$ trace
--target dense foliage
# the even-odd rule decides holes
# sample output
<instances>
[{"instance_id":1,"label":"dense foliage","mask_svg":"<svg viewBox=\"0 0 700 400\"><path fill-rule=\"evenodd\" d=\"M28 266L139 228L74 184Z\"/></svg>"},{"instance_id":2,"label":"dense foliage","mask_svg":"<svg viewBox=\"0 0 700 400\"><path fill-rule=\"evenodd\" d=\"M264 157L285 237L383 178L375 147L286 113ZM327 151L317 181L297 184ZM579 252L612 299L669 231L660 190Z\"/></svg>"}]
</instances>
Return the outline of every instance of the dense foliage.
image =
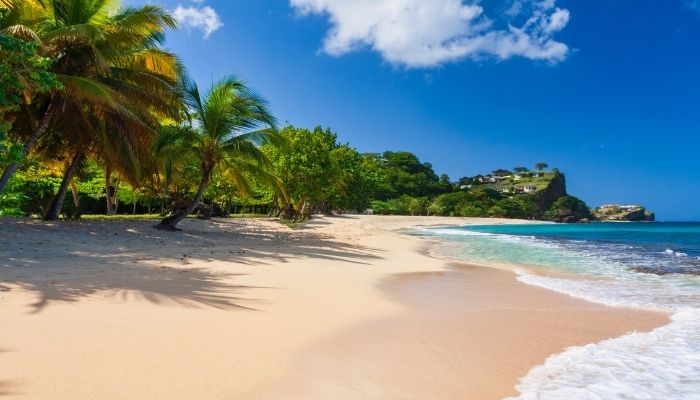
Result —
<instances>
[{"instance_id":1,"label":"dense foliage","mask_svg":"<svg viewBox=\"0 0 700 400\"><path fill-rule=\"evenodd\" d=\"M396 198L405 195L416 197L432 196L450 191L452 187L446 174L438 177L430 163L421 163L417 156L409 152L403 151L399 152L387 151L381 155L369 154L365 156L369 162L374 164L374 169L381 172L382 183L374 193L374 198L378 200L386 200Z\"/></svg>"},{"instance_id":2,"label":"dense foliage","mask_svg":"<svg viewBox=\"0 0 700 400\"><path fill-rule=\"evenodd\" d=\"M287 126L280 133L288 141L285 147L267 145L263 149L272 162L274 172L284 184L290 200L286 203L277 201L278 213L290 219L307 218L314 212L329 213L333 211L361 211L369 207L369 201L379 184L380 178L376 170L369 165L369 161L349 145L337 143L337 135L330 130L317 127L312 130Z\"/></svg>"},{"instance_id":3,"label":"dense foliage","mask_svg":"<svg viewBox=\"0 0 700 400\"><path fill-rule=\"evenodd\" d=\"M9 140L7 135L12 123L5 118L8 113L19 109L25 99L31 100L33 96L45 93L60 86L54 74L49 72L50 60L37 54L37 45L0 33L0 85L0 166L4 167L9 162L18 161L21 157L22 148L21 144Z\"/></svg>"},{"instance_id":4,"label":"dense foliage","mask_svg":"<svg viewBox=\"0 0 700 400\"><path fill-rule=\"evenodd\" d=\"M498 181L489 183L481 176L461 178L456 184L450 184L448 178L444 177L426 182L403 192L398 191L399 195L386 200L376 200L372 202L372 211L376 214L399 215L428 215L478 217L493 217L531 219L553 219L557 214L550 209L555 200L566 195L563 175L557 169L545 173L546 163L538 163L535 168L542 168L538 172L534 172L525 167L515 167L513 171L501 170L494 171L490 176L499 177ZM570 221L591 217L585 211L589 208L584 204ZM390 180L384 180L385 186L395 190L396 186L390 186ZM380 192L373 198L380 199L386 192ZM430 195L417 196L410 193L422 193L431 193Z\"/></svg>"},{"instance_id":5,"label":"dense foliage","mask_svg":"<svg viewBox=\"0 0 700 400\"><path fill-rule=\"evenodd\" d=\"M586 219L591 221L594 217L589 207L581 200L573 196L568 195L558 199L552 206L548 214L548 219L560 222L575 222Z\"/></svg>"}]
</instances>

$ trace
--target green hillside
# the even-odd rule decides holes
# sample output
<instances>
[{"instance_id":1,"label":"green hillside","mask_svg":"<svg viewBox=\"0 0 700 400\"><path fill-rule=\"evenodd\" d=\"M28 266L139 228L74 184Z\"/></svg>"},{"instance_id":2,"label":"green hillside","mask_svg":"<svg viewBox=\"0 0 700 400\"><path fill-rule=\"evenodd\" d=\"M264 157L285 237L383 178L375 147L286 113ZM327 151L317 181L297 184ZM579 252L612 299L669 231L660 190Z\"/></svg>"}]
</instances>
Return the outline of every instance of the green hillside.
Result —
<instances>
[{"instance_id":1,"label":"green hillside","mask_svg":"<svg viewBox=\"0 0 700 400\"><path fill-rule=\"evenodd\" d=\"M469 182L466 186L471 186L470 188L492 189L507 195L536 193L543 190L547 189L554 178L561 174L559 172L549 171L543 171L537 172L529 171L522 173L513 173L504 176L490 175L485 176L486 182L480 181L478 176L476 177L468 178ZM487 179L492 178L498 181L494 183ZM460 187L465 186L463 183Z\"/></svg>"}]
</instances>

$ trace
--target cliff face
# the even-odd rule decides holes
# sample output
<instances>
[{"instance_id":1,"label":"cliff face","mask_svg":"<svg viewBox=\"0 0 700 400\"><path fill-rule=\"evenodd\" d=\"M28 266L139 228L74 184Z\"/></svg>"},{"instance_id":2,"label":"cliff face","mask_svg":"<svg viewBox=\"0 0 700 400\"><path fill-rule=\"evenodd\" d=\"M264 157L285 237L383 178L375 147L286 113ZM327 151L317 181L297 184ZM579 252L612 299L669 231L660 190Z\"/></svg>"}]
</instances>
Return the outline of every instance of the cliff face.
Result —
<instances>
[{"instance_id":1,"label":"cliff face","mask_svg":"<svg viewBox=\"0 0 700 400\"><path fill-rule=\"evenodd\" d=\"M544 189L535 194L535 203L540 210L545 211L549 210L556 201L562 197L567 196L565 176L561 173L557 173L551 180L548 186Z\"/></svg>"}]
</instances>

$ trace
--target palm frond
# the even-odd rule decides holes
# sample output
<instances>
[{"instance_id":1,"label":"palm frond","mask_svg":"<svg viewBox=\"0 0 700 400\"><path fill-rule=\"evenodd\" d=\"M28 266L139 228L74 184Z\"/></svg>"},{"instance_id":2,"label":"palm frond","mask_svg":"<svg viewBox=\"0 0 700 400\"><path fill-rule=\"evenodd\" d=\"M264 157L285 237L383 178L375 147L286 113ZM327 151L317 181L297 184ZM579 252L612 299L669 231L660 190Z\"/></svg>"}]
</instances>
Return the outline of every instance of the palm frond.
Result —
<instances>
[{"instance_id":1,"label":"palm frond","mask_svg":"<svg viewBox=\"0 0 700 400\"><path fill-rule=\"evenodd\" d=\"M41 44L42 42L40 37L29 26L22 24L17 24L8 26L0 30L0 33L13 36L24 40L33 42Z\"/></svg>"},{"instance_id":2,"label":"palm frond","mask_svg":"<svg viewBox=\"0 0 700 400\"><path fill-rule=\"evenodd\" d=\"M115 109L119 108L119 94L109 87L101 83L91 79L77 76L63 75L57 75L57 78L64 87L64 91L76 100L87 102L100 106Z\"/></svg>"}]
</instances>

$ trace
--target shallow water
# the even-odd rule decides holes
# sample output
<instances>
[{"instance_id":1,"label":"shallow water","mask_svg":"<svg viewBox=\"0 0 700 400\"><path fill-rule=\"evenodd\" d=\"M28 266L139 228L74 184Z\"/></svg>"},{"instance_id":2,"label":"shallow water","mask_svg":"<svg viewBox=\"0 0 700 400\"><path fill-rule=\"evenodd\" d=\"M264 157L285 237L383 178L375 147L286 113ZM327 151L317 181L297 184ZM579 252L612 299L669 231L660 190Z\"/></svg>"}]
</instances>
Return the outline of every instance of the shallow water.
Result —
<instances>
[{"instance_id":1,"label":"shallow water","mask_svg":"<svg viewBox=\"0 0 700 400\"><path fill-rule=\"evenodd\" d=\"M420 234L443 239L431 251L435 256L460 261L514 266L520 281L601 303L673 312L673 323L649 333L632 333L622 337L587 346L572 348L547 360L545 364L532 369L518 387L522 399L700 399L700 223L601 223L573 225L508 225L421 229Z\"/></svg>"}]
</instances>

